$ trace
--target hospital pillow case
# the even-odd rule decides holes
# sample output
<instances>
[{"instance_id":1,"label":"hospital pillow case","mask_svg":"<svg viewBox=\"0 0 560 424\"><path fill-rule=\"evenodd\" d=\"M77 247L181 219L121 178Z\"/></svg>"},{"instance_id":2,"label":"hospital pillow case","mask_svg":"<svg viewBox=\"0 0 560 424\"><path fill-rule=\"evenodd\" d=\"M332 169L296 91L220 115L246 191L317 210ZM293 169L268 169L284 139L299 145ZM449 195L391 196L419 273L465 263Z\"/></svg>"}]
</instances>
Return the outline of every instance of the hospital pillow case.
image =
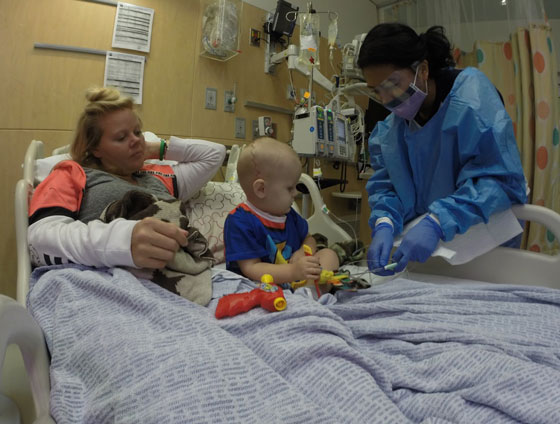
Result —
<instances>
[{"instance_id":1,"label":"hospital pillow case","mask_svg":"<svg viewBox=\"0 0 560 424\"><path fill-rule=\"evenodd\" d=\"M38 159L35 161L34 178L35 179L34 183L37 184L44 180L49 174L56 164L64 160L70 160L71 158L70 153L63 153L49 156L44 158ZM152 132L147 131L142 133L146 141L157 141L161 139Z\"/></svg>"},{"instance_id":2,"label":"hospital pillow case","mask_svg":"<svg viewBox=\"0 0 560 424\"><path fill-rule=\"evenodd\" d=\"M190 221L189 225L196 228L205 236L209 243L209 247L218 263L223 263L225 259L223 231L225 220L230 211L234 209L237 205L245 201L246 197L238 183L220 182L214 182L210 181L200 191L189 200L189 206L187 210L187 215Z\"/></svg>"}]
</instances>

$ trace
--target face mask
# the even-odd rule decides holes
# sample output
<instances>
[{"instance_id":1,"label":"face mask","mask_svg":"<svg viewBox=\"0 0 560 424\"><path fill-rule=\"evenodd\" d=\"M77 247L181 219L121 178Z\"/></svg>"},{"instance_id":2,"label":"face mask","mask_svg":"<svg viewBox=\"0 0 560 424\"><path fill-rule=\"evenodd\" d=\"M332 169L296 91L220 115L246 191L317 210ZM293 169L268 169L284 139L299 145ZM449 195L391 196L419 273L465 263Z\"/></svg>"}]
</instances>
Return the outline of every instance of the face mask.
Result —
<instances>
[{"instance_id":1,"label":"face mask","mask_svg":"<svg viewBox=\"0 0 560 424\"><path fill-rule=\"evenodd\" d=\"M410 84L406 91L406 95L396 98L383 106L385 107L396 115L407 120L412 120L418 112L428 93L428 85L426 81L426 92L423 92L420 88L415 85L419 67L417 67L414 82Z\"/></svg>"}]
</instances>

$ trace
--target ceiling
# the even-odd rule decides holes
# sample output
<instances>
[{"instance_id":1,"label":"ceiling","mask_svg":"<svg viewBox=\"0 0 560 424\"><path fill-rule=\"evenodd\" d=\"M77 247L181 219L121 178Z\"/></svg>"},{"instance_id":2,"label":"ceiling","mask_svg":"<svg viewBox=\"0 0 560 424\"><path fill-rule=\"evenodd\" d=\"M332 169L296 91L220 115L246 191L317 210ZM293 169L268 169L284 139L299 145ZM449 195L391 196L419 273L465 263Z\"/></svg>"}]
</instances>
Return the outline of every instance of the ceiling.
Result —
<instances>
[{"instance_id":1,"label":"ceiling","mask_svg":"<svg viewBox=\"0 0 560 424\"><path fill-rule=\"evenodd\" d=\"M402 0L371 0L369 1L378 7L381 7L393 4L393 3L397 3Z\"/></svg>"},{"instance_id":2,"label":"ceiling","mask_svg":"<svg viewBox=\"0 0 560 424\"><path fill-rule=\"evenodd\" d=\"M556 0L542 0L544 8L549 19L560 19L560 1ZM483 0L482 2L479 0L477 3L485 3L487 7L486 14L489 15L493 15L493 10L492 7L495 9L496 13L494 13L496 16L485 16L483 20L493 20L500 16L501 16L500 7L501 1L496 0L494 1ZM405 1L407 0L368 0L373 4L379 8L401 2Z\"/></svg>"}]
</instances>

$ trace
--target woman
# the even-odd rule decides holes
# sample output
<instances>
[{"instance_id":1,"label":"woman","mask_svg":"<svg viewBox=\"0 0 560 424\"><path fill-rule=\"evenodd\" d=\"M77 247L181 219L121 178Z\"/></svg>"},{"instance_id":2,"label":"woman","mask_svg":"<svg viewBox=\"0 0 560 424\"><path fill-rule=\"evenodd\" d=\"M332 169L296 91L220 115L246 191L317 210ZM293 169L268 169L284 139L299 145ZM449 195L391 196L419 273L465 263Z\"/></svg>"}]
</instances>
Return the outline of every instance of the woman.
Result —
<instances>
[{"instance_id":1,"label":"woman","mask_svg":"<svg viewBox=\"0 0 560 424\"><path fill-rule=\"evenodd\" d=\"M362 70L372 98L392 112L384 121L378 123L370 136L369 145L372 166L375 171L367 185L371 214L372 240L368 253L369 269L378 269L388 264L394 237L400 233L407 222L423 214L428 214L405 235L401 244L391 258L397 263L394 272L402 271L409 261L425 262L434 251L440 240L449 241L458 233L463 233L476 223L487 222L491 214L507 209L513 204L527 202L526 186L511 121L494 86L481 72L473 68L455 69L449 42L442 27L436 26L419 35L410 26L394 23L379 24L368 33L360 50L358 64ZM379 271L379 275L390 275L393 271Z\"/></svg>"},{"instance_id":2,"label":"woman","mask_svg":"<svg viewBox=\"0 0 560 424\"><path fill-rule=\"evenodd\" d=\"M187 233L176 226L151 217L136 221L119 219L106 224L97 219L108 204L123 197L126 192L133 189L150 192L161 200L177 198L187 199L199 190L216 172L222 163L225 155L225 146L202 140L188 140L172 137L168 141L146 142L141 130L141 121L134 109L132 99L122 96L115 88L97 88L89 91L86 96L89 101L78 122L76 134L71 147L72 161L60 162L36 189L30 203L28 239L33 265L46 265L69 262L98 267L126 266L155 269L164 267L173 257L176 251L187 243ZM144 165L146 159L163 158L179 162L174 165Z\"/></svg>"}]
</instances>

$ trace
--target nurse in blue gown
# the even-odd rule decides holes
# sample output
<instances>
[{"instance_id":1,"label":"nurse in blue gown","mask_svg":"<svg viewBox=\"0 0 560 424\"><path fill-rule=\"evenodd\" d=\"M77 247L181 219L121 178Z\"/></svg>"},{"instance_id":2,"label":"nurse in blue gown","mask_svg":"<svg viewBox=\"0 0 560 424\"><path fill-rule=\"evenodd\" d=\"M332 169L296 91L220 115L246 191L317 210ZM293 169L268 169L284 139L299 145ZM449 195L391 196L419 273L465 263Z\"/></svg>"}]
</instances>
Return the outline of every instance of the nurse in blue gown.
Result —
<instances>
[{"instance_id":1,"label":"nurse in blue gown","mask_svg":"<svg viewBox=\"0 0 560 424\"><path fill-rule=\"evenodd\" d=\"M504 107L500 94L484 74L475 68L455 69L450 45L442 27L436 26L419 35L410 26L394 23L376 25L367 35L359 52L358 65L363 71L370 97L392 111L385 120L377 123L369 139L369 148L374 174L366 185L371 212L372 241L367 254L370 269L384 267L391 260L398 263L394 272L402 271L409 261L424 262L431 256L440 240L449 241L479 222L487 222L492 214L505 210L513 204L527 202L526 185L511 120ZM399 247L390 258L394 237L402 232L404 224L423 214L427 215L405 235ZM388 275L394 271L381 271L379 275Z\"/></svg>"}]
</instances>

